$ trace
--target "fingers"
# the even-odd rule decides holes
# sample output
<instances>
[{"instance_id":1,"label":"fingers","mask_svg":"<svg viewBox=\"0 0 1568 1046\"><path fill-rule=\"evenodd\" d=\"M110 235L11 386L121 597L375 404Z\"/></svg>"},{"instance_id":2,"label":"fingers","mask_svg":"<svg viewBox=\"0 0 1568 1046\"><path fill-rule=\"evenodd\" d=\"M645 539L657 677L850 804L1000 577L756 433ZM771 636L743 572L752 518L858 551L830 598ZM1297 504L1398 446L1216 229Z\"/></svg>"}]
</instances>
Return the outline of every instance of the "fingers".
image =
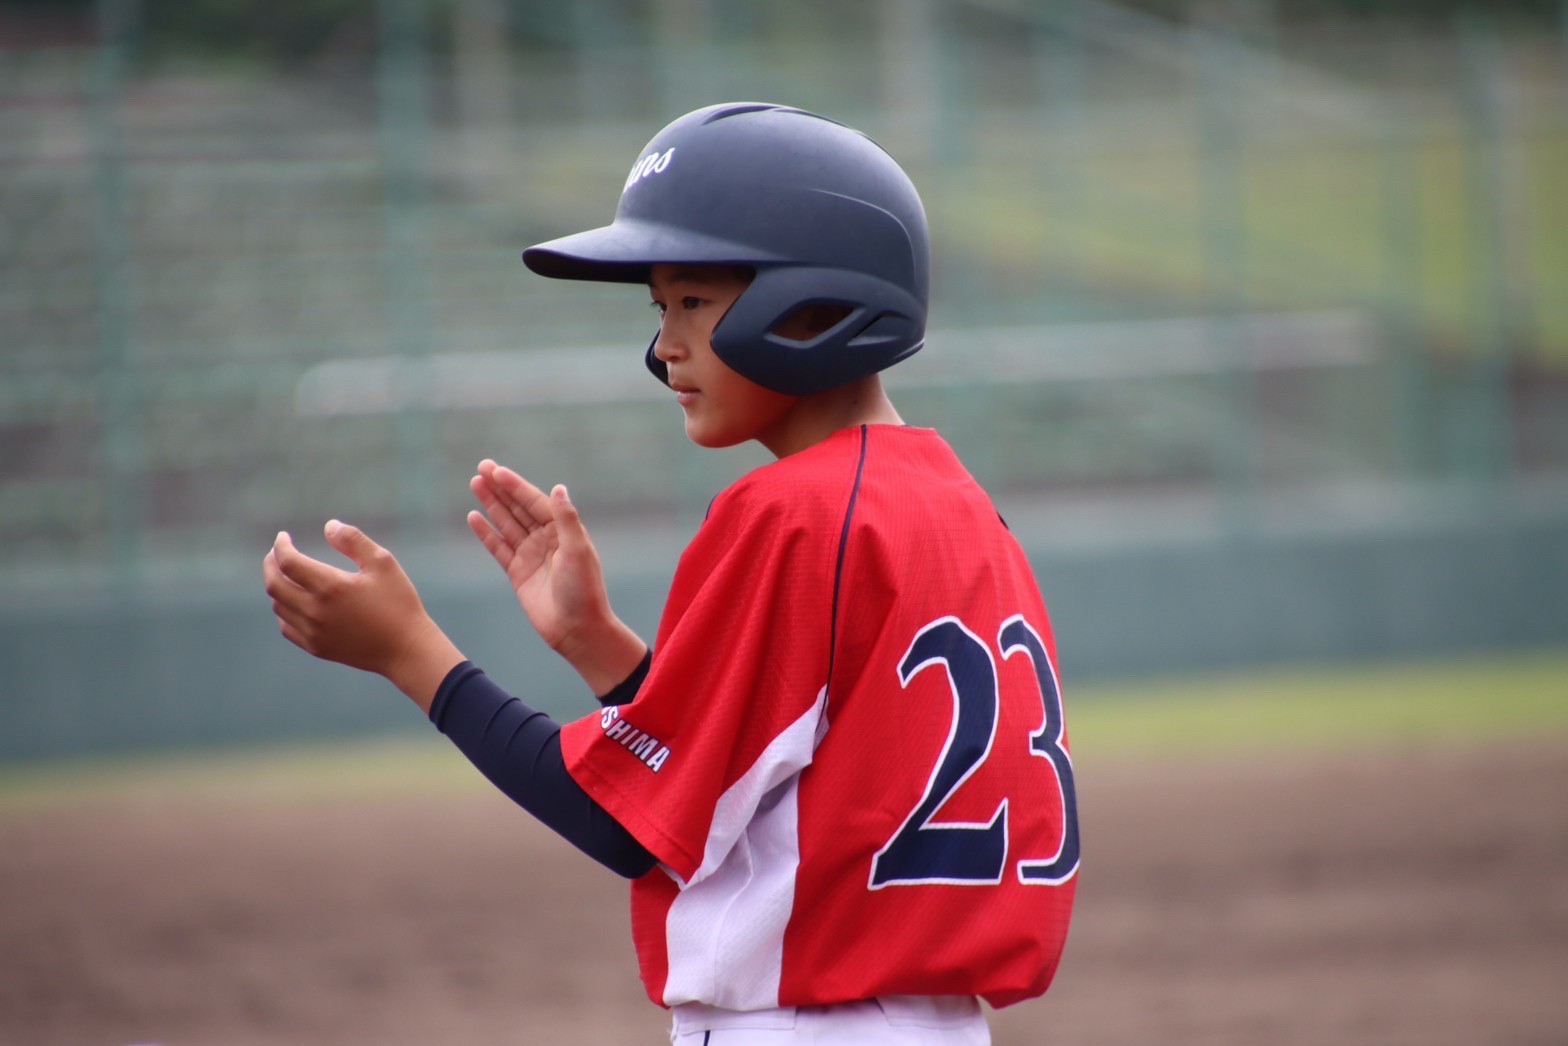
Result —
<instances>
[{"instance_id":1,"label":"fingers","mask_svg":"<svg viewBox=\"0 0 1568 1046\"><path fill-rule=\"evenodd\" d=\"M416 593L393 555L356 528L333 519L323 529L330 545L362 567L358 571L338 568L301 553L286 532L280 532L263 560L264 584L280 631L284 638L314 656L381 673L395 663L409 636L420 630L420 619L428 620Z\"/></svg>"},{"instance_id":2,"label":"fingers","mask_svg":"<svg viewBox=\"0 0 1568 1046\"><path fill-rule=\"evenodd\" d=\"M554 519L550 498L515 472L487 459L480 463L478 473L470 481L470 488L488 516L489 523L508 547L506 555L522 546L532 538L542 537L553 542L550 526ZM499 560L503 553L496 550L483 531L476 529L474 533Z\"/></svg>"},{"instance_id":3,"label":"fingers","mask_svg":"<svg viewBox=\"0 0 1568 1046\"><path fill-rule=\"evenodd\" d=\"M467 515L466 520L471 530L498 563L505 567L513 552L513 548L491 524L485 514L478 511L470 511Z\"/></svg>"},{"instance_id":4,"label":"fingers","mask_svg":"<svg viewBox=\"0 0 1568 1046\"><path fill-rule=\"evenodd\" d=\"M319 602L334 588L351 579L352 573L315 559L298 550L288 532L279 532L263 563L264 587L273 602L273 609L280 622L299 626L311 620ZM382 549L357 529L333 520L326 527L329 543L363 567L383 553Z\"/></svg>"},{"instance_id":5,"label":"fingers","mask_svg":"<svg viewBox=\"0 0 1568 1046\"><path fill-rule=\"evenodd\" d=\"M271 598L271 607L282 635L293 644L303 649L309 649L303 630L308 626L313 605L316 597L286 575L280 560L279 551L287 542L287 535L281 533L263 560L264 589ZM282 558L289 557L286 550ZM291 550L292 544L286 546Z\"/></svg>"},{"instance_id":6,"label":"fingers","mask_svg":"<svg viewBox=\"0 0 1568 1046\"><path fill-rule=\"evenodd\" d=\"M304 597L309 596L300 586L285 576L279 564L275 546L267 552L263 560L264 589L272 599L274 613L281 617L286 611L297 611Z\"/></svg>"},{"instance_id":7,"label":"fingers","mask_svg":"<svg viewBox=\"0 0 1568 1046\"><path fill-rule=\"evenodd\" d=\"M550 500L543 491L512 470L487 459L480 464L479 476L488 486L496 500L504 505L522 528L529 531L549 524L553 518Z\"/></svg>"},{"instance_id":8,"label":"fingers","mask_svg":"<svg viewBox=\"0 0 1568 1046\"><path fill-rule=\"evenodd\" d=\"M306 652L312 652L310 641L292 619L278 614L278 621L280 633L285 639Z\"/></svg>"},{"instance_id":9,"label":"fingers","mask_svg":"<svg viewBox=\"0 0 1568 1046\"><path fill-rule=\"evenodd\" d=\"M556 524L557 539L562 553L570 556L583 552L592 546L576 506L571 502L567 488L563 485L556 485L551 492L550 499Z\"/></svg>"},{"instance_id":10,"label":"fingers","mask_svg":"<svg viewBox=\"0 0 1568 1046\"><path fill-rule=\"evenodd\" d=\"M294 586L307 592L313 592L332 582L343 571L303 554L295 547L289 534L279 531L269 556L276 566L279 577Z\"/></svg>"},{"instance_id":11,"label":"fingers","mask_svg":"<svg viewBox=\"0 0 1568 1046\"><path fill-rule=\"evenodd\" d=\"M471 491L497 529L510 530L515 538L521 539L527 532L522 522L514 517L510 507L503 504L493 485L486 476L480 474L472 477L469 484Z\"/></svg>"},{"instance_id":12,"label":"fingers","mask_svg":"<svg viewBox=\"0 0 1568 1046\"><path fill-rule=\"evenodd\" d=\"M467 518L471 529L491 553L504 564L504 558L528 540L530 531L517 517L509 506L503 503L495 493L493 487L481 476L475 475L469 485L484 512L471 512Z\"/></svg>"},{"instance_id":13,"label":"fingers","mask_svg":"<svg viewBox=\"0 0 1568 1046\"><path fill-rule=\"evenodd\" d=\"M324 527L324 534L329 544L362 568L370 566L377 560L385 555L385 550L356 527L334 519L328 521Z\"/></svg>"}]
</instances>

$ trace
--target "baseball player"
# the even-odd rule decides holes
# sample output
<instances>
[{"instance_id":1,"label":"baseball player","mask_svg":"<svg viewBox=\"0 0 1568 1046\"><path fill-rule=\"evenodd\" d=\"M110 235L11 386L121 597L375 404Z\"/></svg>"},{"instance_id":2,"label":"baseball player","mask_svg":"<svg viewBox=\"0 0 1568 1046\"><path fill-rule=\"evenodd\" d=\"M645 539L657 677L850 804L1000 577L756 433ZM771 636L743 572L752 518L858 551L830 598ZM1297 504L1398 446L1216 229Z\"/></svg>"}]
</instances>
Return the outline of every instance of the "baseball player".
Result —
<instances>
[{"instance_id":1,"label":"baseball player","mask_svg":"<svg viewBox=\"0 0 1568 1046\"><path fill-rule=\"evenodd\" d=\"M315 655L380 673L406 692L498 787L596 860L631 879L633 935L647 994L672 1010L674 1043L988 1043L980 999L1001 1007L1045 992L1065 942L1079 861L1076 795L1050 623L1028 562L986 495L936 432L903 424L878 373L923 347L928 293L928 239L923 207L908 177L880 147L853 129L796 108L740 103L702 108L669 124L636 156L612 224L528 248L525 264L546 277L646 284L661 320L645 361L682 409L687 436L706 448L757 440L777 457L720 493L679 562L652 649L611 611L594 548L564 486L546 492L488 459L470 482L481 507L468 524L507 574L532 625L600 698L599 712L559 725L491 682L432 622L395 559L357 529L331 521L326 538L359 568L345 571L304 555L281 533L264 561L264 578L283 636Z\"/></svg>"}]
</instances>

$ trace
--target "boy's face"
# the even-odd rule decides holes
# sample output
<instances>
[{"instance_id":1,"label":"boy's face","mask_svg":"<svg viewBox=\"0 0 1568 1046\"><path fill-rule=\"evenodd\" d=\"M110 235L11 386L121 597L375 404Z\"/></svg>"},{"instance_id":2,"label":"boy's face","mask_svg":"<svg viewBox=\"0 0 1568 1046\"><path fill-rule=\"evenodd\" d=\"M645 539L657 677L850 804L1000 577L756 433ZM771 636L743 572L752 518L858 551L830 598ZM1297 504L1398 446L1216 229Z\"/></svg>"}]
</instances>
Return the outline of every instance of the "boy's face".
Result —
<instances>
[{"instance_id":1,"label":"boy's face","mask_svg":"<svg viewBox=\"0 0 1568 1046\"><path fill-rule=\"evenodd\" d=\"M721 361L711 348L710 335L730 306L749 285L749 276L731 266L653 265L649 280L650 294L662 317L654 353L668 367L669 383L685 415L686 434L693 442L705 447L728 447L756 438L777 455L789 452L790 416L799 399L769 390L747 379Z\"/></svg>"}]
</instances>

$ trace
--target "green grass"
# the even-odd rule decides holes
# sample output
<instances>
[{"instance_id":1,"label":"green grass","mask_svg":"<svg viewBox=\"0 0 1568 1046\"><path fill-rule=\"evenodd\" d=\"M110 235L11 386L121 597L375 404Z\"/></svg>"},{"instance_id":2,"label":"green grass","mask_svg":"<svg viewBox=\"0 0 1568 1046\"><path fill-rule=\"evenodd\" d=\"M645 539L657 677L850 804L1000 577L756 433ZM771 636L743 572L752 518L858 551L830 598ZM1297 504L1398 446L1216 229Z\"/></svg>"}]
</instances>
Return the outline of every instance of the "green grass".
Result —
<instances>
[{"instance_id":1,"label":"green grass","mask_svg":"<svg viewBox=\"0 0 1568 1046\"><path fill-rule=\"evenodd\" d=\"M1568 742L1568 650L1514 656L1412 664L1248 672L1071 688L1068 694L1068 722L1075 759L1101 762L1122 760L1307 756L1329 751L1476 745L1541 740ZM482 791L489 787L443 739L434 736L303 746L269 750L68 761L0 770L0 812L101 803L107 796L118 802L251 802L412 797Z\"/></svg>"},{"instance_id":2,"label":"green grass","mask_svg":"<svg viewBox=\"0 0 1568 1046\"><path fill-rule=\"evenodd\" d=\"M1162 752L1221 756L1335 749L1484 744L1548 737L1568 739L1568 653L1557 651L1507 657L1364 667L1310 668L1083 687L1068 693L1068 725L1075 752L1157 757Z\"/></svg>"},{"instance_id":3,"label":"green grass","mask_svg":"<svg viewBox=\"0 0 1568 1046\"><path fill-rule=\"evenodd\" d=\"M443 738L433 735L223 752L174 753L93 759L75 759L0 769L0 810L113 802L235 802L296 801L304 799L411 798L422 795L455 793L488 787L474 770Z\"/></svg>"}]
</instances>

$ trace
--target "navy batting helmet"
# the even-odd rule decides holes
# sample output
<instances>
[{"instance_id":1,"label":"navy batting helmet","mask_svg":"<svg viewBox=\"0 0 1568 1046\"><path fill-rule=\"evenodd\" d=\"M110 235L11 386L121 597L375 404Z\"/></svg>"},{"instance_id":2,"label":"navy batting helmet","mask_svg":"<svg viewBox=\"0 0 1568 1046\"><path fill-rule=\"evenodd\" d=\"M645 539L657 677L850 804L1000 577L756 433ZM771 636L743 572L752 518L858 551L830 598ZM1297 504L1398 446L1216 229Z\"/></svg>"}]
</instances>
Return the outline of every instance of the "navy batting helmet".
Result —
<instances>
[{"instance_id":1,"label":"navy batting helmet","mask_svg":"<svg viewBox=\"0 0 1568 1046\"><path fill-rule=\"evenodd\" d=\"M670 123L647 144L630 171L612 224L530 247L522 255L531 270L551 278L646 283L651 265L662 263L739 265L754 270L754 279L712 331L712 349L727 365L759 385L790 395L807 395L843 385L879 371L918 351L923 345L929 281L928 232L923 208L911 180L884 150L858 131L804 110L762 103L730 103L701 108ZM831 306L844 318L804 342L776 334L774 328L801 308ZM667 372L650 345L646 359L651 372L667 383Z\"/></svg>"}]
</instances>

